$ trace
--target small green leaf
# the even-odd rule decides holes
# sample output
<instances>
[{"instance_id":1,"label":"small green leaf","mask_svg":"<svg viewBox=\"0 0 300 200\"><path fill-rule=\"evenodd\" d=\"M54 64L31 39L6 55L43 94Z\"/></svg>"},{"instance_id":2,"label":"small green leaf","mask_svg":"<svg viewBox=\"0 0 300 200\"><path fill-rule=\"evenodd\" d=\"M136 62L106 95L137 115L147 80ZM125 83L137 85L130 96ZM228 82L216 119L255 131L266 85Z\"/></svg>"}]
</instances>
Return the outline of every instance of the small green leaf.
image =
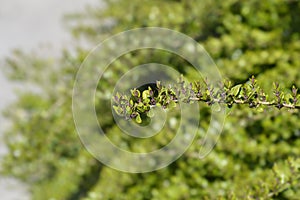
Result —
<instances>
[{"instance_id":1,"label":"small green leaf","mask_svg":"<svg viewBox=\"0 0 300 200\"><path fill-rule=\"evenodd\" d=\"M132 107L134 104L133 100L131 98L129 102Z\"/></svg>"},{"instance_id":2,"label":"small green leaf","mask_svg":"<svg viewBox=\"0 0 300 200\"><path fill-rule=\"evenodd\" d=\"M147 99L150 95L149 90L144 90L142 94L142 98L145 99Z\"/></svg>"},{"instance_id":3,"label":"small green leaf","mask_svg":"<svg viewBox=\"0 0 300 200\"><path fill-rule=\"evenodd\" d=\"M290 102L288 103L293 103L293 98L292 94L287 94L286 97L286 101Z\"/></svg>"},{"instance_id":4,"label":"small green leaf","mask_svg":"<svg viewBox=\"0 0 300 200\"><path fill-rule=\"evenodd\" d=\"M241 90L242 84L238 84L240 85L237 85L231 88L230 94L232 94L234 96L238 96L238 94L239 94Z\"/></svg>"},{"instance_id":5,"label":"small green leaf","mask_svg":"<svg viewBox=\"0 0 300 200\"><path fill-rule=\"evenodd\" d=\"M139 113L136 118L135 117L136 122L140 124L141 122L142 124L142 120Z\"/></svg>"},{"instance_id":6,"label":"small green leaf","mask_svg":"<svg viewBox=\"0 0 300 200\"><path fill-rule=\"evenodd\" d=\"M227 80L224 81L224 86L229 89L230 89L232 85L231 81Z\"/></svg>"},{"instance_id":7,"label":"small green leaf","mask_svg":"<svg viewBox=\"0 0 300 200\"><path fill-rule=\"evenodd\" d=\"M126 112L129 113L131 112L131 108L128 106L126 106Z\"/></svg>"},{"instance_id":8,"label":"small green leaf","mask_svg":"<svg viewBox=\"0 0 300 200\"><path fill-rule=\"evenodd\" d=\"M132 89L131 92L132 96L136 97L140 97L140 91L135 88L136 89Z\"/></svg>"},{"instance_id":9,"label":"small green leaf","mask_svg":"<svg viewBox=\"0 0 300 200\"><path fill-rule=\"evenodd\" d=\"M161 87L161 82L160 81L156 81L156 85L159 90Z\"/></svg>"}]
</instances>

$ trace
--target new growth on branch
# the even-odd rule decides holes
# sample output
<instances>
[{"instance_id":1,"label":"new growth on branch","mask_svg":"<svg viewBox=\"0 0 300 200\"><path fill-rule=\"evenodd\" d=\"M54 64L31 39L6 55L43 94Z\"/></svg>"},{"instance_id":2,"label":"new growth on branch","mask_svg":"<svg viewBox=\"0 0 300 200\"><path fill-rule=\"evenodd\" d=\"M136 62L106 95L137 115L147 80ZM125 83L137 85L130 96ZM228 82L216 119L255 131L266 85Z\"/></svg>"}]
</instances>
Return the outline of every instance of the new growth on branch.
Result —
<instances>
[{"instance_id":1,"label":"new growth on branch","mask_svg":"<svg viewBox=\"0 0 300 200\"><path fill-rule=\"evenodd\" d=\"M294 85L289 93L284 93L277 82L273 84L273 95L269 96L258 86L255 78L253 75L246 83L233 86L231 82L227 80L217 85L219 86L214 86L207 81L208 80L197 81L189 83L184 80L182 75L175 84L165 86L160 81L156 81L156 83L149 84L145 87L135 88L131 90L131 95L126 95L117 93L113 98L114 103L113 106L114 110L118 115L127 119L134 119L137 123L141 123L145 117L152 117L153 115L150 109L156 106L160 106L164 109L176 107L178 102L189 103L200 102L205 102L210 106L214 104L225 104L230 108L235 104L245 104L252 108L260 108L262 109L267 106L272 106L277 108L300 109L300 105L298 103L300 96L297 89Z\"/></svg>"}]
</instances>

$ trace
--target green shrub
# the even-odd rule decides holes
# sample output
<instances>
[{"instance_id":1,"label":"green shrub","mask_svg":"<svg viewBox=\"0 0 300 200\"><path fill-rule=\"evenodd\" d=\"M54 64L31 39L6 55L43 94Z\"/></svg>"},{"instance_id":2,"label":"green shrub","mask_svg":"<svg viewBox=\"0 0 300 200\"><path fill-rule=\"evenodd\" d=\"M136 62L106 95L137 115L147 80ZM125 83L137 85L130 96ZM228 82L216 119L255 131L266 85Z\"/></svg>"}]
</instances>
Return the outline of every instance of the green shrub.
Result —
<instances>
[{"instance_id":1,"label":"green shrub","mask_svg":"<svg viewBox=\"0 0 300 200\"><path fill-rule=\"evenodd\" d=\"M77 47L75 52L62 51L60 59L48 59L17 51L7 61L8 77L21 82L30 82L39 89L39 93L22 92L15 103L7 109L6 115L13 123L6 133L6 142L10 150L2 163L2 172L24 181L30 185L33 199L176 199L297 199L300 195L299 173L300 163L300 133L299 112L292 112L270 108L262 112L243 106L233 106L226 120L221 137L214 150L204 159L198 159L197 154L201 146L201 137L197 137L193 144L183 156L166 168L153 172L141 174L132 174L120 172L105 166L96 160L84 149L77 135L73 122L71 104L72 91L75 75L80 65L90 50L83 47ZM166 0L105 0L105 8L91 7L85 13L68 16L68 20L75 23L69 23L71 31L76 39L85 38L93 45L116 33L134 28L156 26L168 28L179 31L197 40L211 54L224 78L231 80L233 85L245 83L251 75L255 75L258 84L263 88L267 95L271 96L273 91L272 82L279 82L283 91L288 90L294 85L299 89L300 83L300 28L300 1L262 0L245 1L231 0L226 1ZM97 92L96 110L102 127L109 138L122 147L137 151L142 147L148 149L165 144L170 138L158 137L153 141L137 141L123 135L114 122L107 104L106 93L111 92L119 77L133 66L152 62L156 62L172 66L191 81L196 78L191 67L188 63L165 52L150 50L128 53L112 63ZM200 127L208 128L210 110L204 105L201 109ZM164 134L171 135L175 131L171 129Z\"/></svg>"}]
</instances>

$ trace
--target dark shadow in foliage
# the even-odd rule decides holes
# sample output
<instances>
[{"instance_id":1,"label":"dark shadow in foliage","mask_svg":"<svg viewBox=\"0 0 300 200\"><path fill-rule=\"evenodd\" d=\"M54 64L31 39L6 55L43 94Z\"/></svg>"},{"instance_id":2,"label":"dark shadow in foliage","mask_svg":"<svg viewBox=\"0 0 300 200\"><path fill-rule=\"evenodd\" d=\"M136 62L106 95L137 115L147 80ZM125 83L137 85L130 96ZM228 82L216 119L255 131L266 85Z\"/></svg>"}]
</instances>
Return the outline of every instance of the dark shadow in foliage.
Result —
<instances>
[{"instance_id":1,"label":"dark shadow in foliage","mask_svg":"<svg viewBox=\"0 0 300 200\"><path fill-rule=\"evenodd\" d=\"M96 185L100 177L100 176L103 166L101 163L95 160L95 162L91 167L88 173L83 175L82 178L82 180L78 186L79 189L74 193L69 196L68 200L78 200L83 198L87 196L89 191Z\"/></svg>"}]
</instances>

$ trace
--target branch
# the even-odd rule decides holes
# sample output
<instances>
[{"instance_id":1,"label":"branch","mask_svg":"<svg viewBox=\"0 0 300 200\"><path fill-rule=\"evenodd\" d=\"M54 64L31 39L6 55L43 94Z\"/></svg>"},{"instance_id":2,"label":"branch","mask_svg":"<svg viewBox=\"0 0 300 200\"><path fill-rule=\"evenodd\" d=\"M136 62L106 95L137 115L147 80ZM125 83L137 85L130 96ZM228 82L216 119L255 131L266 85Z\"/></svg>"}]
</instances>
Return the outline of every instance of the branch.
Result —
<instances>
[{"instance_id":1,"label":"branch","mask_svg":"<svg viewBox=\"0 0 300 200\"><path fill-rule=\"evenodd\" d=\"M188 83L184 81L183 76L181 76L176 84L166 86L162 85L160 81L146 85L139 88L135 88L131 90L131 95L119 94L118 92L113 98L114 103L113 107L115 112L126 119L133 119L140 124L145 116L152 117L151 108L156 106L160 106L165 109L176 107L178 102L188 103L203 102L210 106L214 104L225 104L230 108L235 104L247 105L251 108L275 107L279 109L286 108L292 110L299 110L300 106L298 103L300 96L298 93L298 89L294 86L292 88L290 93L284 93L280 88L278 83L274 83L273 95L270 97L257 85L257 81L253 75L247 83L233 86L230 81L226 81L219 83L217 87L211 84L209 84L207 80Z\"/></svg>"}]
</instances>

